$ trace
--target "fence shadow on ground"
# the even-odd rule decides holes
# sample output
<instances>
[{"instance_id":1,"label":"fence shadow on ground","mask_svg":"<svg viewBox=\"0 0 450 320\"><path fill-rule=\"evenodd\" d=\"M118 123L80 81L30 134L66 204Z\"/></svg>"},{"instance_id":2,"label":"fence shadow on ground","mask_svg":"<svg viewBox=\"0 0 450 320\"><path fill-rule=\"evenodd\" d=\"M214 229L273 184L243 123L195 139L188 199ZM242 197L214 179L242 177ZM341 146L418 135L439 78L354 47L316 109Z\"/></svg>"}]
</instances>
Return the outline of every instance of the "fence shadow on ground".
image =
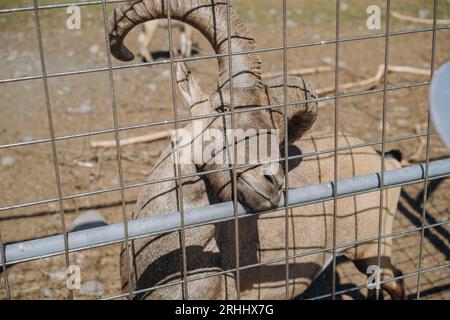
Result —
<instances>
[{"instance_id":1,"label":"fence shadow on ground","mask_svg":"<svg viewBox=\"0 0 450 320\"><path fill-rule=\"evenodd\" d=\"M404 190L401 190L401 200L398 207L398 213L405 217L416 227L420 227L423 207L422 203L424 194L424 189L414 198ZM330 294L332 289L332 265L330 264L324 271L312 284L304 293L296 297L296 299L310 299L319 296ZM442 226L437 226L430 229L425 229L424 237L432 244L434 248L445 256L446 260L450 260L450 248L439 236L450 241L450 233ZM450 290L450 283L427 289L421 291L421 297L425 297ZM356 288L357 284L342 284L339 272L336 275L336 292ZM428 198L435 192L445 179L445 178L429 181L427 194ZM359 289L345 293L353 299L366 299L365 290ZM425 211L425 223L430 225L440 222L427 211ZM336 261L337 266L349 260L343 256L338 256ZM416 292L412 292L407 295L407 299L416 299ZM340 301L344 298L340 295L335 298ZM404 205L406 202L410 208Z\"/></svg>"},{"instance_id":2,"label":"fence shadow on ground","mask_svg":"<svg viewBox=\"0 0 450 320\"><path fill-rule=\"evenodd\" d=\"M416 198L411 197L406 191L402 189L401 194L401 200L398 206L398 212L408 219L414 226L421 227L421 219L422 215L424 190L419 193ZM437 226L426 230L425 231L424 236L434 247L437 250L445 256L446 260L450 260L450 248L439 236L439 235L450 242L450 233L442 226ZM445 178L432 180L428 183L427 197L429 198L445 180ZM425 211L425 224L431 225L440 222L427 211ZM412 210L408 209L402 202L406 202Z\"/></svg>"}]
</instances>

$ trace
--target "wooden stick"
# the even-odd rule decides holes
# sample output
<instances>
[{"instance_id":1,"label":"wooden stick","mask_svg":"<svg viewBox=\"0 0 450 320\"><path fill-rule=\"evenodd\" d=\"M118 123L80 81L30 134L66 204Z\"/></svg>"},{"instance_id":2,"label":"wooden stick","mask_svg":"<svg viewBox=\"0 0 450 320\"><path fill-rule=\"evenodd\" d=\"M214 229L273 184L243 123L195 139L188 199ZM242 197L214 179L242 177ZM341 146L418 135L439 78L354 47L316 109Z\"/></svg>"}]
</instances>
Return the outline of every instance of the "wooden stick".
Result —
<instances>
[{"instance_id":1,"label":"wooden stick","mask_svg":"<svg viewBox=\"0 0 450 320\"><path fill-rule=\"evenodd\" d=\"M340 92L342 93L346 93L350 91L350 89L356 89L354 88L364 89L368 89L372 88L377 85L382 78L384 73L384 65L380 65L378 69L377 73L374 77L367 79L355 82L346 83L339 86ZM335 86L331 86L329 87L321 88L316 91L319 96L326 94L331 93L335 91Z\"/></svg>"},{"instance_id":2,"label":"wooden stick","mask_svg":"<svg viewBox=\"0 0 450 320\"><path fill-rule=\"evenodd\" d=\"M169 137L171 136L174 130L170 129L171 130L166 130L158 132L145 135L138 136L120 140L120 145L123 146L134 144L154 141ZM91 147L96 148L108 148L116 146L116 140L103 140L101 141L91 141Z\"/></svg>"},{"instance_id":3,"label":"wooden stick","mask_svg":"<svg viewBox=\"0 0 450 320\"><path fill-rule=\"evenodd\" d=\"M287 75L304 75L317 73L322 72L329 72L334 70L334 67L330 66L317 66L319 67L314 67L290 70ZM283 75L283 71L272 71L274 72L269 72L263 73L262 77L265 78L273 78L278 77Z\"/></svg>"},{"instance_id":4,"label":"wooden stick","mask_svg":"<svg viewBox=\"0 0 450 320\"><path fill-rule=\"evenodd\" d=\"M400 20L405 21L417 23L433 25L433 19L426 19L414 17L412 16L404 15L394 11L393 12L392 10L391 15ZM439 24L450 24L450 19L437 19L436 23Z\"/></svg>"},{"instance_id":5,"label":"wooden stick","mask_svg":"<svg viewBox=\"0 0 450 320\"><path fill-rule=\"evenodd\" d=\"M372 88L376 86L382 79L384 75L384 65L380 65L375 76L371 78L355 82L346 83L339 86L341 93L347 93L354 89L367 90ZM388 65L388 72L405 73L430 76L431 73L429 69L425 69L417 68L406 66L396 66ZM316 91L319 96L326 94L331 93L335 91L334 85L329 87L321 88Z\"/></svg>"},{"instance_id":6,"label":"wooden stick","mask_svg":"<svg viewBox=\"0 0 450 320\"><path fill-rule=\"evenodd\" d=\"M431 70L429 69L416 68L407 66L399 66L389 65L388 68L388 72L407 73L430 76L431 74Z\"/></svg>"}]
</instances>

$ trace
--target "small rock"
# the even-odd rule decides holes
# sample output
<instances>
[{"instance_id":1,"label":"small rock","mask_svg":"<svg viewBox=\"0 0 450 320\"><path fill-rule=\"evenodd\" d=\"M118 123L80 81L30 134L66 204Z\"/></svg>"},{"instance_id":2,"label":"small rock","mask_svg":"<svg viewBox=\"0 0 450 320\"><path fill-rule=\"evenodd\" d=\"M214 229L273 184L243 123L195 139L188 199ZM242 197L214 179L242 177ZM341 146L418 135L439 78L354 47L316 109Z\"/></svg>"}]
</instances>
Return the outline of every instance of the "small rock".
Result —
<instances>
[{"instance_id":1,"label":"small rock","mask_svg":"<svg viewBox=\"0 0 450 320\"><path fill-rule=\"evenodd\" d=\"M323 13L319 13L315 14L314 18L314 22L317 24L319 24L325 16Z\"/></svg>"},{"instance_id":2,"label":"small rock","mask_svg":"<svg viewBox=\"0 0 450 320\"><path fill-rule=\"evenodd\" d=\"M156 91L157 87L157 85L153 83L149 83L147 86L148 89L153 92Z\"/></svg>"},{"instance_id":3,"label":"small rock","mask_svg":"<svg viewBox=\"0 0 450 320\"><path fill-rule=\"evenodd\" d=\"M77 164L78 165L81 167L90 168L95 168L96 166L96 164L91 162L88 162L78 161Z\"/></svg>"},{"instance_id":4,"label":"small rock","mask_svg":"<svg viewBox=\"0 0 450 320\"><path fill-rule=\"evenodd\" d=\"M88 113L92 111L92 106L90 102L88 101L83 102L80 106L79 111L80 109L80 113Z\"/></svg>"},{"instance_id":5,"label":"small rock","mask_svg":"<svg viewBox=\"0 0 450 320\"><path fill-rule=\"evenodd\" d=\"M164 70L164 71L160 73L160 74L155 77L154 76L154 80L167 80L171 78L171 74L170 70Z\"/></svg>"},{"instance_id":6,"label":"small rock","mask_svg":"<svg viewBox=\"0 0 450 320\"><path fill-rule=\"evenodd\" d=\"M368 132L363 135L364 140L369 141L373 138L372 133Z\"/></svg>"},{"instance_id":7,"label":"small rock","mask_svg":"<svg viewBox=\"0 0 450 320\"><path fill-rule=\"evenodd\" d=\"M419 12L419 18L424 19L428 18L430 14L430 11L427 9L420 9Z\"/></svg>"},{"instance_id":8,"label":"small rock","mask_svg":"<svg viewBox=\"0 0 450 320\"><path fill-rule=\"evenodd\" d=\"M294 27L298 26L298 24L292 20L290 19L289 18L286 22L286 26L289 27Z\"/></svg>"},{"instance_id":9,"label":"small rock","mask_svg":"<svg viewBox=\"0 0 450 320\"><path fill-rule=\"evenodd\" d=\"M328 56L327 56L323 58L322 59L323 63L328 64L326 65L330 65L334 64L334 59Z\"/></svg>"},{"instance_id":10,"label":"small rock","mask_svg":"<svg viewBox=\"0 0 450 320\"><path fill-rule=\"evenodd\" d=\"M407 127L409 123L410 122L405 119L397 119L396 122L397 125L405 127L406 125Z\"/></svg>"},{"instance_id":11,"label":"small rock","mask_svg":"<svg viewBox=\"0 0 450 320\"><path fill-rule=\"evenodd\" d=\"M276 15L278 11L277 9L273 8L271 8L268 12L269 15Z\"/></svg>"},{"instance_id":12,"label":"small rock","mask_svg":"<svg viewBox=\"0 0 450 320\"><path fill-rule=\"evenodd\" d=\"M15 161L13 157L9 156L6 156L2 158L1 162L2 166L7 167L11 166L13 165Z\"/></svg>"},{"instance_id":13,"label":"small rock","mask_svg":"<svg viewBox=\"0 0 450 320\"><path fill-rule=\"evenodd\" d=\"M103 285L99 282L95 280L91 280L82 284L80 290L80 294L85 295L95 296L99 296L103 294Z\"/></svg>"},{"instance_id":14,"label":"small rock","mask_svg":"<svg viewBox=\"0 0 450 320\"><path fill-rule=\"evenodd\" d=\"M78 231L93 228L107 225L105 218L103 217L99 211L95 210L89 210L83 213L74 220L72 224L72 231Z\"/></svg>"},{"instance_id":15,"label":"small rock","mask_svg":"<svg viewBox=\"0 0 450 320\"><path fill-rule=\"evenodd\" d=\"M71 107L67 108L67 111L70 113L88 113L92 111L92 106L90 101L85 101L77 108L73 108Z\"/></svg>"},{"instance_id":16,"label":"small rock","mask_svg":"<svg viewBox=\"0 0 450 320\"><path fill-rule=\"evenodd\" d=\"M95 54L98 53L99 49L99 46L97 45L92 45L91 47L90 45L89 51L91 54Z\"/></svg>"},{"instance_id":17,"label":"small rock","mask_svg":"<svg viewBox=\"0 0 450 320\"><path fill-rule=\"evenodd\" d=\"M394 109L395 112L406 112L410 109L406 106L400 106L394 105L393 109Z\"/></svg>"},{"instance_id":18,"label":"small rock","mask_svg":"<svg viewBox=\"0 0 450 320\"><path fill-rule=\"evenodd\" d=\"M16 50L13 50L8 56L6 60L7 62L11 62L15 60L16 60L18 53Z\"/></svg>"},{"instance_id":19,"label":"small rock","mask_svg":"<svg viewBox=\"0 0 450 320\"><path fill-rule=\"evenodd\" d=\"M50 278L50 279L54 280L61 281L66 279L66 273L63 271L58 271L54 272L47 273L47 274Z\"/></svg>"},{"instance_id":20,"label":"small rock","mask_svg":"<svg viewBox=\"0 0 450 320\"><path fill-rule=\"evenodd\" d=\"M79 252L75 252L75 259L77 264L79 265L83 265L86 261L86 256L83 254Z\"/></svg>"},{"instance_id":21,"label":"small rock","mask_svg":"<svg viewBox=\"0 0 450 320\"><path fill-rule=\"evenodd\" d=\"M340 9L343 11L347 11L349 7L350 6L346 3L342 3L340 6Z\"/></svg>"},{"instance_id":22,"label":"small rock","mask_svg":"<svg viewBox=\"0 0 450 320\"><path fill-rule=\"evenodd\" d=\"M45 298L46 297L51 297L53 293L51 289L47 287L43 287L41 291Z\"/></svg>"}]
</instances>

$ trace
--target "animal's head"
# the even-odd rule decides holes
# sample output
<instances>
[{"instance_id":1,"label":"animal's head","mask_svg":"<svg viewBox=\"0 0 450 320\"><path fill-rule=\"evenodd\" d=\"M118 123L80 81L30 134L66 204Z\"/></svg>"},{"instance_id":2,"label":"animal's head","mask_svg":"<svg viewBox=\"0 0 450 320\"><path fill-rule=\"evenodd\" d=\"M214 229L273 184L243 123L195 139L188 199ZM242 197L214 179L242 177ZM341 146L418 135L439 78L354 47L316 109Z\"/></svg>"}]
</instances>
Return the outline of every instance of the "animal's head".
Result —
<instances>
[{"instance_id":1,"label":"animal's head","mask_svg":"<svg viewBox=\"0 0 450 320\"><path fill-rule=\"evenodd\" d=\"M227 160L236 160L236 187L238 200L252 210L259 211L275 207L280 199L285 173L283 168L276 160L284 156L284 142L292 143L299 139L312 125L316 117L317 104L303 101L315 98L301 77L288 77L287 90L287 100L289 104L286 111L288 137L285 137L284 90L284 78L278 78L266 84L261 83L261 59L257 53L232 54L232 86L230 82L228 52L227 13L226 2L213 0L168 0L145 0L122 5L115 9L111 18L110 33L110 46L112 54L118 59L126 61L133 59L133 55L123 44L124 37L135 25L154 19L167 18L167 8L164 4L169 4L172 18L188 24L200 31L209 41L218 55L218 85L216 91L204 93L197 80L183 62L177 65L177 83L194 116L213 115L202 121L202 132L208 131L209 139L202 139L200 143L204 149L208 150L208 157L202 157L202 161L195 161L198 171L210 172L206 176L214 194L222 201L232 200L232 177ZM231 32L231 48L233 53L255 50L255 41L239 16L231 10L230 14ZM255 164L252 160L255 145L258 152L263 148L282 150L281 153L268 152L269 160L273 163ZM224 148L211 150L211 141L218 138L210 136L221 132ZM230 112L233 108L236 112L233 121ZM230 137L228 129L235 128ZM198 141L197 135L191 141ZM270 105L278 107L263 108ZM237 151L234 157L233 148ZM298 104L291 103L299 100Z\"/></svg>"}]
</instances>

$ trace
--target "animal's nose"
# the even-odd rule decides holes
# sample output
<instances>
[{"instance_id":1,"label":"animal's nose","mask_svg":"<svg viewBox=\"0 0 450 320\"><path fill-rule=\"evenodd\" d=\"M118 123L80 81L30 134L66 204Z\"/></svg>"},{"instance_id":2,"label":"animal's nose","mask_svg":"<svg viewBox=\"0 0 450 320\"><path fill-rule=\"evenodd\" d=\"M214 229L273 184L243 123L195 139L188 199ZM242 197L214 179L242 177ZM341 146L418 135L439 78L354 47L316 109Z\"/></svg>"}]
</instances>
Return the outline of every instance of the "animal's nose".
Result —
<instances>
[{"instance_id":1,"label":"animal's nose","mask_svg":"<svg viewBox=\"0 0 450 320\"><path fill-rule=\"evenodd\" d=\"M281 190L282 186L282 185L275 175L264 175L265 178L272 184L278 189L276 190Z\"/></svg>"}]
</instances>

